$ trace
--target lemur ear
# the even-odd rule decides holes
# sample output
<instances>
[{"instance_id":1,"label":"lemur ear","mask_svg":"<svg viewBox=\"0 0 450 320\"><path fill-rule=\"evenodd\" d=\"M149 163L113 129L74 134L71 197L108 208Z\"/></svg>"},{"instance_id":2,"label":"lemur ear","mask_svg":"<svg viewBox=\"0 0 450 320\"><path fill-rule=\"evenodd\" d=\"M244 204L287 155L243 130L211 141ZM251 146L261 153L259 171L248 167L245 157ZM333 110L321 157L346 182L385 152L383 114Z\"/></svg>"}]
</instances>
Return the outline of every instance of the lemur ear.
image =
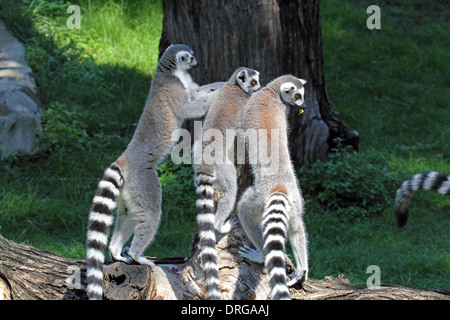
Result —
<instances>
[{"instance_id":1,"label":"lemur ear","mask_svg":"<svg viewBox=\"0 0 450 320\"><path fill-rule=\"evenodd\" d=\"M238 73L237 78L237 79L241 80L244 84L247 79L247 72L246 70L242 70Z\"/></svg>"},{"instance_id":2,"label":"lemur ear","mask_svg":"<svg viewBox=\"0 0 450 320\"><path fill-rule=\"evenodd\" d=\"M287 83L283 83L280 87L280 90L287 94L289 94L291 92L296 89L296 87L293 83L289 82L285 82Z\"/></svg>"},{"instance_id":3,"label":"lemur ear","mask_svg":"<svg viewBox=\"0 0 450 320\"><path fill-rule=\"evenodd\" d=\"M299 79L299 80L302 84L303 85L307 83L307 81L303 79Z\"/></svg>"}]
</instances>

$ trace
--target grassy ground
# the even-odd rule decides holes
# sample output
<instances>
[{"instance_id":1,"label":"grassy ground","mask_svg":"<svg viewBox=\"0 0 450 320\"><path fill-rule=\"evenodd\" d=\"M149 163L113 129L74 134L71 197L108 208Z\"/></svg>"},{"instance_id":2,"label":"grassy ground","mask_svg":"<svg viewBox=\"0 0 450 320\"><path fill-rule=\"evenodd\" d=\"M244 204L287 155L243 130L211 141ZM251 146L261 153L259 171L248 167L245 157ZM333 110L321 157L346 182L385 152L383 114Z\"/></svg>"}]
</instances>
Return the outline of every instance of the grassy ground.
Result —
<instances>
[{"instance_id":1,"label":"grassy ground","mask_svg":"<svg viewBox=\"0 0 450 320\"><path fill-rule=\"evenodd\" d=\"M449 73L450 43L446 32L449 16L444 2L411 0L381 5L382 30L367 30L366 2L360 1L330 1L322 1L322 32L327 92L334 106L350 127L361 134L361 152L357 155L341 151L326 164L317 164L313 171L301 171L300 178L307 205L305 221L309 235L311 277L316 278L343 273L355 284L366 284L368 265L378 265L381 270L381 281L423 288L439 287L449 289L450 252L449 217L450 202L448 198L429 192L420 192L414 197L409 222L402 231L396 228L392 210L392 200L399 183L414 173L433 170L450 173L449 155L450 145ZM145 101L156 64L163 9L159 1L72 1L81 7L82 21L80 30L65 28L67 1L23 0L27 10L17 8L17 2L0 0L1 17L26 45L26 54L39 84L41 100L46 107L41 143L46 152L39 159L20 161L13 156L0 164L0 232L5 237L74 258L83 258L88 209L102 171L123 151L133 132ZM190 166L174 166L168 162L159 168L163 191L163 217L158 235L146 253L152 256L186 255L195 226L195 197ZM341 198L346 187L355 192L354 202L344 203ZM318 182L329 186L322 191Z\"/></svg>"}]
</instances>

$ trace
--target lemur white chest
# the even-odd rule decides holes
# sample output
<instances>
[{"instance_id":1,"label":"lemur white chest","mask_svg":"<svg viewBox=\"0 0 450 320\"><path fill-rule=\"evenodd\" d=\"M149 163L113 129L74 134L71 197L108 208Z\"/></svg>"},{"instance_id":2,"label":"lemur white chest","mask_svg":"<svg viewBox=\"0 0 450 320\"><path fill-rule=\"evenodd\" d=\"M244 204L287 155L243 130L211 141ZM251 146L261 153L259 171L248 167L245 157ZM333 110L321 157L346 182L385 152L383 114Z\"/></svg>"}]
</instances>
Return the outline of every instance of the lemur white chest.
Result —
<instances>
[{"instance_id":1,"label":"lemur white chest","mask_svg":"<svg viewBox=\"0 0 450 320\"><path fill-rule=\"evenodd\" d=\"M174 74L182 83L188 93L190 93L190 91L193 81L191 77L188 73L181 70L177 70Z\"/></svg>"}]
</instances>

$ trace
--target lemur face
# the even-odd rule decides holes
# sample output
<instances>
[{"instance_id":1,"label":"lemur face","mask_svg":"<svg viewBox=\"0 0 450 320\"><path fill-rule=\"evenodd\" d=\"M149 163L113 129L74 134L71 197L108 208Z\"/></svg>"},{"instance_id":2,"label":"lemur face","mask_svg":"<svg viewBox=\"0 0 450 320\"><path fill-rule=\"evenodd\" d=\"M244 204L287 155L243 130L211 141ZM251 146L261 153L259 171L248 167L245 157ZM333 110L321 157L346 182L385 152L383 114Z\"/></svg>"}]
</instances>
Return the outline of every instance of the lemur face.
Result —
<instances>
[{"instance_id":1,"label":"lemur face","mask_svg":"<svg viewBox=\"0 0 450 320\"><path fill-rule=\"evenodd\" d=\"M297 86L291 82L288 82L284 83L280 86L281 96L282 100L286 103L290 105L298 107L300 111L301 114L304 109L304 94L305 90L303 85L307 82L306 81L302 79L298 79L300 83L299 82L299 86Z\"/></svg>"},{"instance_id":2,"label":"lemur face","mask_svg":"<svg viewBox=\"0 0 450 320\"><path fill-rule=\"evenodd\" d=\"M244 69L238 73L236 80L241 89L247 93L254 92L258 90L261 86L259 82L259 77L260 73L257 71Z\"/></svg>"},{"instance_id":3,"label":"lemur face","mask_svg":"<svg viewBox=\"0 0 450 320\"><path fill-rule=\"evenodd\" d=\"M182 50L183 51L179 51L176 55L176 61L179 68L183 70L190 70L188 69L194 68L198 66L198 62L194 56L193 52L186 51Z\"/></svg>"}]
</instances>

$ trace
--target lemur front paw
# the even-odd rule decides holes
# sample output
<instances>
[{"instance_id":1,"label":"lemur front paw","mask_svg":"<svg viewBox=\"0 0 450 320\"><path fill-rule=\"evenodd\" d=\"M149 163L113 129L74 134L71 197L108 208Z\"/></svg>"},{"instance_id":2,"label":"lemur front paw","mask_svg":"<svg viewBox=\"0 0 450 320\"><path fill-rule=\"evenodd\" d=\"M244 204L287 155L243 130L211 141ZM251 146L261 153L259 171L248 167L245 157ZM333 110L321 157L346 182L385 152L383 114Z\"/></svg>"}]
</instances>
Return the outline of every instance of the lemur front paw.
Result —
<instances>
[{"instance_id":1,"label":"lemur front paw","mask_svg":"<svg viewBox=\"0 0 450 320\"><path fill-rule=\"evenodd\" d=\"M247 245L242 245L238 251L238 252L241 256L248 259L249 260L254 262L263 264L264 262L264 257L262 253L261 253L257 250L252 248Z\"/></svg>"}]
</instances>

